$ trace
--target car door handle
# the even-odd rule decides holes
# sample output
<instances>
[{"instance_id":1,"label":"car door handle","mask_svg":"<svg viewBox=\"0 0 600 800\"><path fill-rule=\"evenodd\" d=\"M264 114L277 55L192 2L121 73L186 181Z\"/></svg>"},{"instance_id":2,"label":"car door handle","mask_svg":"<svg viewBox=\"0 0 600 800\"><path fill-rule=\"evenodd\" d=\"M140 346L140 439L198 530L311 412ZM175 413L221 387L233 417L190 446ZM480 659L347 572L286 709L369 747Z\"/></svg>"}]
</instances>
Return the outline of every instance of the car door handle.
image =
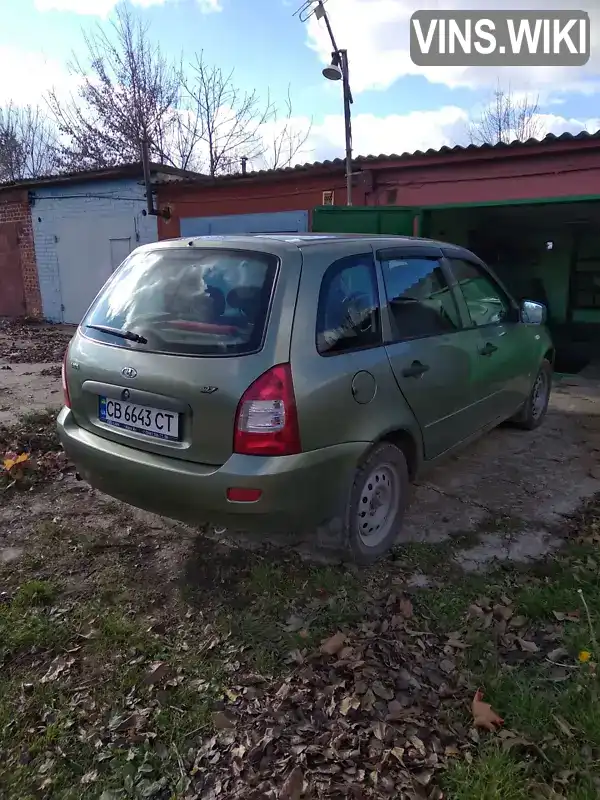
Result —
<instances>
[{"instance_id":1,"label":"car door handle","mask_svg":"<svg viewBox=\"0 0 600 800\"><path fill-rule=\"evenodd\" d=\"M494 345L493 344L488 342L480 351L480 354L484 356L488 356L494 353L498 348Z\"/></svg>"},{"instance_id":2,"label":"car door handle","mask_svg":"<svg viewBox=\"0 0 600 800\"><path fill-rule=\"evenodd\" d=\"M419 377L431 368L427 365L423 364L419 361L413 361L410 367L405 368L402 372L403 377Z\"/></svg>"}]
</instances>

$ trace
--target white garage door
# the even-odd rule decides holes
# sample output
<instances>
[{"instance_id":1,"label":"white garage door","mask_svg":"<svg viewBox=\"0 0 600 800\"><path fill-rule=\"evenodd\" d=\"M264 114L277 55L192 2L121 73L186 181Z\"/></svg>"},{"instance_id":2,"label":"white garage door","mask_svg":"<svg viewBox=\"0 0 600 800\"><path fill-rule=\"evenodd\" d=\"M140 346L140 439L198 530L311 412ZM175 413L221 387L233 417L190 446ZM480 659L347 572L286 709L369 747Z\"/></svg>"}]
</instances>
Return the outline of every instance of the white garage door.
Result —
<instances>
[{"instance_id":1,"label":"white garage door","mask_svg":"<svg viewBox=\"0 0 600 800\"><path fill-rule=\"evenodd\" d=\"M95 297L112 273L136 245L133 219L95 217L90 215L90 219L60 222L57 235L57 252L62 302L63 321L67 323L79 323Z\"/></svg>"}]
</instances>

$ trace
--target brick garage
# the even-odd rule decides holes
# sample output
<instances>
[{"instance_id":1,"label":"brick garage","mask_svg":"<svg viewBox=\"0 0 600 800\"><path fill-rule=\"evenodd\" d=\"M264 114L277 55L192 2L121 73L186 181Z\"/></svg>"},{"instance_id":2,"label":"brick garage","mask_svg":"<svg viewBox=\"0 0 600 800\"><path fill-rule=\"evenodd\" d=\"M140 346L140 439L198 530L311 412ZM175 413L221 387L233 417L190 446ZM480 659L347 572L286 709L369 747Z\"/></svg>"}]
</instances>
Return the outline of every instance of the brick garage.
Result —
<instances>
[{"instance_id":1,"label":"brick garage","mask_svg":"<svg viewBox=\"0 0 600 800\"><path fill-rule=\"evenodd\" d=\"M0 316L16 317L27 316L38 318L42 316L42 306L36 262L28 191L24 190L0 188Z\"/></svg>"},{"instance_id":2,"label":"brick garage","mask_svg":"<svg viewBox=\"0 0 600 800\"><path fill-rule=\"evenodd\" d=\"M26 315L52 321L77 324L104 283L136 246L157 240L157 218L146 213L147 202L142 163L135 163L110 168L45 177L0 185L0 316L15 317ZM150 164L151 180L165 182L201 177L196 174L162 165Z\"/></svg>"},{"instance_id":3,"label":"brick garage","mask_svg":"<svg viewBox=\"0 0 600 800\"><path fill-rule=\"evenodd\" d=\"M597 196L600 177L600 132L593 134L546 136L542 141L515 142L510 144L458 147L399 155L357 157L353 163L353 204L355 208L390 207L423 210L444 206L483 203L497 203L583 196ZM345 164L341 159L271 171L262 171L158 186L159 205L172 213L169 220L159 219L159 239L203 233L202 220L212 226L208 233L270 232L253 227L253 216L262 224L265 216L302 211L308 215L311 230L314 208L323 205L345 206ZM218 230L214 222L219 217L231 220L229 227Z\"/></svg>"},{"instance_id":4,"label":"brick garage","mask_svg":"<svg viewBox=\"0 0 600 800\"><path fill-rule=\"evenodd\" d=\"M160 240L196 234L301 232L300 227L288 227L291 215L305 214L309 231L311 210L325 202L339 204L345 203L345 163L338 161L273 171L268 171L181 182L176 185L172 182L157 186L157 195L160 207L169 209L170 219L158 219L158 232ZM356 205L364 205L370 188L368 181L360 173L355 177L354 200ZM219 218L229 224L221 226L215 224ZM282 222L282 227L278 227L278 215ZM201 227L202 221L207 221L207 226ZM193 220L196 226L190 224Z\"/></svg>"}]
</instances>

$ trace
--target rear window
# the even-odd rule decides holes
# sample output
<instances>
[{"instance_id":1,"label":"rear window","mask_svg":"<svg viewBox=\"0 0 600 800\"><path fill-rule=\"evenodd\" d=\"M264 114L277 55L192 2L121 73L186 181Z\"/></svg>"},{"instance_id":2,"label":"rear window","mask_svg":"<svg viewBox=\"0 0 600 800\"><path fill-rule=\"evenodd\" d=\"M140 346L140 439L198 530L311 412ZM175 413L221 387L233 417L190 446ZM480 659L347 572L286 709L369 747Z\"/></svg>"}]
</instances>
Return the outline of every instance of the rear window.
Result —
<instances>
[{"instance_id":1,"label":"rear window","mask_svg":"<svg viewBox=\"0 0 600 800\"><path fill-rule=\"evenodd\" d=\"M170 249L135 252L127 259L100 293L83 322L84 333L90 338L124 348L182 355L240 355L258 350L262 345L270 303L278 266L278 257L265 253L204 248ZM108 327L139 340L134 341L97 328Z\"/></svg>"}]
</instances>

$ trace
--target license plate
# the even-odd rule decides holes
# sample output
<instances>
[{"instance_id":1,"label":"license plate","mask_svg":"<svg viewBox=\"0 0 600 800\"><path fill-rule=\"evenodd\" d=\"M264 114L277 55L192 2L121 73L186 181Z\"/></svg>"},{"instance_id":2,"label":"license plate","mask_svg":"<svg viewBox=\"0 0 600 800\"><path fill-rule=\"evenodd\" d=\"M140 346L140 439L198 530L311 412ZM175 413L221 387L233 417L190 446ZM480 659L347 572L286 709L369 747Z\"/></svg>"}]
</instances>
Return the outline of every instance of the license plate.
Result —
<instances>
[{"instance_id":1,"label":"license plate","mask_svg":"<svg viewBox=\"0 0 600 800\"><path fill-rule=\"evenodd\" d=\"M111 426L147 435L156 438L172 441L178 441L180 437L179 425L180 421L179 414L167 411L125 402L104 397L99 397L99 420Z\"/></svg>"}]
</instances>

